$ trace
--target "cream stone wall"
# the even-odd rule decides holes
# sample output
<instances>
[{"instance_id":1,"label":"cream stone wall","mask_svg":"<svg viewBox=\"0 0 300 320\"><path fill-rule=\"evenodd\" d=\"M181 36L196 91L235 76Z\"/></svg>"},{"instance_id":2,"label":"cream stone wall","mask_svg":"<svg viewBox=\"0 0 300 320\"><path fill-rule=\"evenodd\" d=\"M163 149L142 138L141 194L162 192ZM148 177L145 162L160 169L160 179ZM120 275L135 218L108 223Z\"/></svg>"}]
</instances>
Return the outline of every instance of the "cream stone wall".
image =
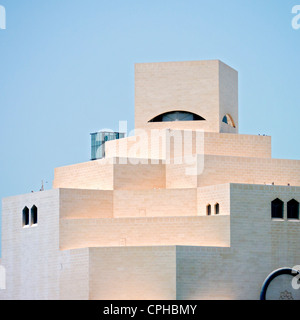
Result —
<instances>
[{"instance_id":1,"label":"cream stone wall","mask_svg":"<svg viewBox=\"0 0 300 320\"><path fill-rule=\"evenodd\" d=\"M265 257L257 262L255 267L258 274L261 274L261 278L265 277L272 271L278 268L287 266L292 267L299 264L299 256L297 253L300 249L300 242L298 241L300 234L300 220L287 220L287 201L294 199L300 202L300 187L243 185L231 185L231 213L232 217L231 222L232 233L231 237L232 241L232 246L244 252L243 259L249 259L246 254L255 255L260 258ZM284 203L284 220L271 220L271 201L279 197ZM247 203L247 215L241 208Z\"/></svg>"},{"instance_id":2,"label":"cream stone wall","mask_svg":"<svg viewBox=\"0 0 300 320\"><path fill-rule=\"evenodd\" d=\"M234 248L237 253L235 264L240 266L239 272L242 274L247 274L247 280L243 284L240 280L236 285L236 290L240 297L244 299L258 299L257 293L260 292L261 284L270 273L278 268L289 267L293 267L300 264L299 254L300 246L299 238L300 234L300 220L288 221L286 216L287 202L293 198L300 202L300 187L243 185L231 185L231 226L232 232L231 237L233 250ZM281 221L271 219L271 202L278 197L284 202L284 210L285 218ZM247 204L247 210L241 209ZM280 292L277 292L277 300L280 296ZM246 283L247 291L244 290Z\"/></svg>"},{"instance_id":3,"label":"cream stone wall","mask_svg":"<svg viewBox=\"0 0 300 320\"><path fill-rule=\"evenodd\" d=\"M287 185L295 186L300 185L300 161L296 160L291 160L255 158L203 155L198 155L194 163L188 164L181 164L171 163L166 166L166 188L191 188L228 183L264 184ZM189 170L193 168L197 168L196 172L198 176L190 175Z\"/></svg>"},{"instance_id":4,"label":"cream stone wall","mask_svg":"<svg viewBox=\"0 0 300 320\"><path fill-rule=\"evenodd\" d=\"M94 219L101 218L105 219L110 218L143 217L152 217L197 216L197 189L158 189L136 190L116 190L112 191L102 190L59 189L60 193L59 201L60 203L60 219Z\"/></svg>"},{"instance_id":5,"label":"cream stone wall","mask_svg":"<svg viewBox=\"0 0 300 320\"><path fill-rule=\"evenodd\" d=\"M59 231L58 227L59 223L59 190L52 190L45 192L40 192L3 199L2 204L2 264L6 270L6 290L0 292L0 299L14 299L18 300L37 299L59 299L59 267L58 260L59 238ZM30 210L33 205L36 205L38 209L38 226L33 226L25 228L22 227L22 210L26 205Z\"/></svg>"},{"instance_id":6,"label":"cream stone wall","mask_svg":"<svg viewBox=\"0 0 300 320\"><path fill-rule=\"evenodd\" d=\"M84 219L138 217L196 216L197 214L197 189L159 189L137 190L123 190L105 191L70 189L60 189L60 219Z\"/></svg>"},{"instance_id":7,"label":"cream stone wall","mask_svg":"<svg viewBox=\"0 0 300 320\"><path fill-rule=\"evenodd\" d=\"M78 299L88 299L89 295L88 276L88 250L82 249L71 251L59 251L59 228L60 194L61 190L51 190L48 191L32 193L3 199L2 204L2 252L1 265L5 268L6 274L6 290L0 290L0 300L37 300ZM38 225L27 227L23 227L22 220L22 211L26 205L30 210L33 205L37 206L38 210Z\"/></svg>"},{"instance_id":8,"label":"cream stone wall","mask_svg":"<svg viewBox=\"0 0 300 320\"><path fill-rule=\"evenodd\" d=\"M149 163L148 159L145 159L144 163L133 159L119 159L118 163L114 165L114 189L119 190L137 190L144 189L165 188L166 184L165 183L166 180L165 175L165 166L161 160L157 163L153 164ZM123 162L126 161L127 163Z\"/></svg>"},{"instance_id":9,"label":"cream stone wall","mask_svg":"<svg viewBox=\"0 0 300 320\"><path fill-rule=\"evenodd\" d=\"M238 109L238 73L233 69L227 65L220 61L219 64L219 93L220 97L219 112L219 121L220 127L219 132L238 133L238 122L239 118ZM222 122L223 118L226 114L230 114L234 122L236 129Z\"/></svg>"},{"instance_id":10,"label":"cream stone wall","mask_svg":"<svg viewBox=\"0 0 300 320\"><path fill-rule=\"evenodd\" d=\"M69 250L59 252L60 257L59 264L59 300L89 300L90 298L90 253L89 248L84 248L67 251Z\"/></svg>"},{"instance_id":11,"label":"cream stone wall","mask_svg":"<svg viewBox=\"0 0 300 320\"><path fill-rule=\"evenodd\" d=\"M135 97L135 136L105 143L107 158L55 169L53 190L33 193L4 199L2 203L2 256L0 261L6 272L6 290L0 290L0 299L37 299L41 300L92 299L112 300L119 299L258 299L263 281L275 269L300 265L300 220L287 220L287 202L292 199L300 200L300 161L271 159L271 138L266 136L238 135L238 75L236 71L218 60L140 64L135 65L136 86ZM204 117L207 121L148 123L152 118L163 113L177 110L192 112ZM26 227L22 226L22 210L26 206L30 209L34 204L38 209L38 225ZM271 219L271 201L278 198L284 201L284 219ZM235 129L221 122L225 114L230 114L235 122ZM276 297L283 286L278 284L272 288L271 296ZM189 140L181 140L183 130L191 135ZM207 217L207 205L211 205L211 215ZM155 130L154 141L149 139L151 131ZM219 204L219 215L215 214L215 204ZM168 136L173 136L169 145Z\"/></svg>"},{"instance_id":12,"label":"cream stone wall","mask_svg":"<svg viewBox=\"0 0 300 320\"><path fill-rule=\"evenodd\" d=\"M118 189L119 190L125 189L136 190L140 189L165 188L165 166L162 161L157 161L153 164L147 159L141 160L143 159L115 158L111 158L88 162L56 169L54 178L53 187L58 188L85 189L108 190Z\"/></svg>"},{"instance_id":13,"label":"cream stone wall","mask_svg":"<svg viewBox=\"0 0 300 320\"><path fill-rule=\"evenodd\" d=\"M263 281L272 271L281 267L299 265L298 261L300 226L300 221L286 221L286 203L293 198L300 202L300 187L275 186L240 184L226 184L197 188L198 214L204 214L205 204L216 201L220 204L220 216L119 218L115 219L83 219L84 213L76 212L75 207L85 207L90 196L91 202L102 199L112 191L80 190L53 190L4 199L3 204L3 253L1 262L7 271L7 290L0 292L0 299L113 299L155 299L258 299ZM39 219L38 227L22 228L22 210L25 205L38 207ZM285 216L284 220L271 220L271 201L278 197L285 203ZM195 190L164 190L175 198L192 196L196 203ZM125 201L129 191L116 191L114 198L122 210L122 205L119 201ZM147 190L148 194L158 194L157 203L162 202L162 215L164 208L161 190ZM143 193L133 190L130 192L143 197ZM155 204L155 200L149 200L146 206ZM60 213L60 229L57 227ZM166 202L166 211L170 210ZM73 198L74 204L68 203ZM160 269L165 263L165 270ZM63 207L62 201L68 204Z\"/></svg>"},{"instance_id":14,"label":"cream stone wall","mask_svg":"<svg viewBox=\"0 0 300 320\"><path fill-rule=\"evenodd\" d=\"M216 185L205 187L197 188L197 211L199 216L203 216L207 215L207 206L211 204L211 215L215 215L215 205L219 203L219 215L230 215L230 184L225 184L223 185Z\"/></svg>"},{"instance_id":15,"label":"cream stone wall","mask_svg":"<svg viewBox=\"0 0 300 320\"><path fill-rule=\"evenodd\" d=\"M206 132L217 132L212 130L214 130L215 129L210 129L209 124L205 121L175 121L171 122L151 122L147 123L142 127L137 127L134 132L138 132L141 130L163 130L167 129L176 130L195 130L193 131L200 130ZM168 110L171 111L173 110Z\"/></svg>"},{"instance_id":16,"label":"cream stone wall","mask_svg":"<svg viewBox=\"0 0 300 320\"><path fill-rule=\"evenodd\" d=\"M90 266L89 270L90 278L90 300L142 300L172 300L176 299L176 252L175 247L167 247L163 246L155 247L150 246L148 247L134 247L112 248L90 248Z\"/></svg>"},{"instance_id":17,"label":"cream stone wall","mask_svg":"<svg viewBox=\"0 0 300 320\"><path fill-rule=\"evenodd\" d=\"M202 174L198 176L198 186L202 186L214 184L229 183L227 182L236 183L259 184L267 184L284 185L290 184L292 186L300 185L300 161L296 160L267 159L235 157L217 156L210 156L205 156L204 162L205 162L204 170Z\"/></svg>"},{"instance_id":18,"label":"cream stone wall","mask_svg":"<svg viewBox=\"0 0 300 320\"><path fill-rule=\"evenodd\" d=\"M209 155L235 156L238 157L263 158L271 158L272 154L271 145L271 137L269 136L248 135L242 134L214 133L204 133L205 140L204 149L204 154Z\"/></svg>"},{"instance_id":19,"label":"cream stone wall","mask_svg":"<svg viewBox=\"0 0 300 320\"><path fill-rule=\"evenodd\" d=\"M243 283L244 278L247 282L247 274L243 274L241 279L239 279L241 273L239 270L240 265L235 264L236 254L232 248L227 248L199 246L180 246L176 248L176 263L177 283L176 300L228 300L241 299L240 292L235 292L237 282ZM259 291L254 298L259 300ZM247 292L246 284L243 291Z\"/></svg>"},{"instance_id":20,"label":"cream stone wall","mask_svg":"<svg viewBox=\"0 0 300 320\"><path fill-rule=\"evenodd\" d=\"M230 216L216 216L206 217L161 217L98 219L60 219L60 250L68 250L76 248L93 247L139 246L182 245L217 246L230 246L230 230L229 226Z\"/></svg>"},{"instance_id":21,"label":"cream stone wall","mask_svg":"<svg viewBox=\"0 0 300 320\"><path fill-rule=\"evenodd\" d=\"M179 216L197 216L197 189L176 189L172 190L164 189L154 189L152 190L115 190L113 194L114 216L115 218L130 217L163 217L172 216L170 217Z\"/></svg>"},{"instance_id":22,"label":"cream stone wall","mask_svg":"<svg viewBox=\"0 0 300 320\"><path fill-rule=\"evenodd\" d=\"M107 142L106 147L108 158L55 169L54 188L90 189L107 190L118 189L125 190L161 188L197 188L197 177L186 174L187 168L193 168L192 164L186 165L184 160L177 164L168 164L168 160L192 154L195 160L194 166L199 168L199 160L201 156L195 157L197 153L205 154L204 161L205 169L203 173L201 168L197 171L198 177L198 186L232 182L245 183L272 183L275 171L276 183L293 183L298 177L288 178L293 175L290 168L281 173L284 167L291 168L282 162L287 160L271 160L271 138L263 136L224 134L206 132L174 131L168 132L164 130L153 134L152 139L148 130L145 135ZM298 162L284 162L292 165L298 169ZM165 142L170 138L170 146ZM219 157L214 155L221 155L229 157ZM226 174L222 174L226 167ZM135 157L122 157L126 155ZM254 159L245 159L249 157Z\"/></svg>"},{"instance_id":23,"label":"cream stone wall","mask_svg":"<svg viewBox=\"0 0 300 320\"><path fill-rule=\"evenodd\" d=\"M274 270L285 267L293 267L300 264L299 257L300 244L298 240L300 235L300 220L288 221L286 215L286 205L289 200L295 199L300 203L300 187L254 185L244 184L230 184L230 228L231 248L193 247L177 247L176 251L177 261L176 265L177 273L177 299L235 299L258 300L260 295L262 285L267 276ZM284 220L271 220L271 201L278 197L284 202L285 216ZM273 297L280 298L280 291L272 293Z\"/></svg>"},{"instance_id":24,"label":"cream stone wall","mask_svg":"<svg viewBox=\"0 0 300 320\"><path fill-rule=\"evenodd\" d=\"M105 190L98 191L98 190L67 189L66 189L60 189L60 218L76 219L77 218L113 218L113 191Z\"/></svg>"},{"instance_id":25,"label":"cream stone wall","mask_svg":"<svg viewBox=\"0 0 300 320\"><path fill-rule=\"evenodd\" d=\"M135 157L147 159L165 159L176 156L179 153L183 155L198 154L221 155L247 157L264 158L271 158L271 137L267 136L244 135L240 135L225 133L204 132L192 130L191 128L183 130L171 130L163 128L164 129L138 130L137 135L123 139L110 141L106 142L105 147L107 157ZM173 124L181 123L180 121Z\"/></svg>"},{"instance_id":26,"label":"cream stone wall","mask_svg":"<svg viewBox=\"0 0 300 320\"><path fill-rule=\"evenodd\" d=\"M63 167L55 168L54 175L53 188L57 189L58 188L86 189L113 190L113 161L108 162L104 159L93 161L87 162Z\"/></svg>"},{"instance_id":27,"label":"cream stone wall","mask_svg":"<svg viewBox=\"0 0 300 320\"><path fill-rule=\"evenodd\" d=\"M156 116L169 111L186 111L195 113L207 120L205 121L196 121L192 124L206 131L220 132L220 120L221 116L219 110L228 112L234 115L236 124L238 124L237 111L238 106L237 101L237 72L231 68L226 66L218 60L212 60L208 61L167 62L159 63L144 63L135 65L135 128L142 128L148 126L148 122Z\"/></svg>"}]
</instances>

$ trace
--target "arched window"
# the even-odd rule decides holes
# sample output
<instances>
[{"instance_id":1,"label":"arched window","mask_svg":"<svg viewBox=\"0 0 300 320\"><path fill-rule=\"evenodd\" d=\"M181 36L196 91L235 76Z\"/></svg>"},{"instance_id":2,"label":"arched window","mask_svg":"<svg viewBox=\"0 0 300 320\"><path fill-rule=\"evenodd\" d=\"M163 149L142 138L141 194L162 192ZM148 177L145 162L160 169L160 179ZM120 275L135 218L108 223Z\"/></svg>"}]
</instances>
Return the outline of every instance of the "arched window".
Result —
<instances>
[{"instance_id":1,"label":"arched window","mask_svg":"<svg viewBox=\"0 0 300 320\"><path fill-rule=\"evenodd\" d=\"M173 112L168 112L155 117L151 120L148 122L164 122L183 121L201 121L205 120L204 118L196 114L190 112L180 111L171 111Z\"/></svg>"},{"instance_id":2,"label":"arched window","mask_svg":"<svg viewBox=\"0 0 300 320\"><path fill-rule=\"evenodd\" d=\"M210 216L211 214L211 205L209 204L208 206L207 204L206 211L207 216Z\"/></svg>"},{"instance_id":3,"label":"arched window","mask_svg":"<svg viewBox=\"0 0 300 320\"><path fill-rule=\"evenodd\" d=\"M234 128L236 128L235 124L232 117L230 116L232 115L227 114L223 117L222 122L227 124Z\"/></svg>"},{"instance_id":4,"label":"arched window","mask_svg":"<svg viewBox=\"0 0 300 320\"><path fill-rule=\"evenodd\" d=\"M276 219L277 218L279 219L283 219L283 201L277 198L271 202L271 217Z\"/></svg>"},{"instance_id":5,"label":"arched window","mask_svg":"<svg viewBox=\"0 0 300 320\"><path fill-rule=\"evenodd\" d=\"M34 205L31 209L31 225L36 225L38 222L38 210L36 206Z\"/></svg>"},{"instance_id":6,"label":"arched window","mask_svg":"<svg viewBox=\"0 0 300 320\"><path fill-rule=\"evenodd\" d=\"M219 207L220 209L219 203L216 203L215 206L215 214L218 215L219 213Z\"/></svg>"},{"instance_id":7,"label":"arched window","mask_svg":"<svg viewBox=\"0 0 300 320\"><path fill-rule=\"evenodd\" d=\"M24 207L23 211L22 212L22 223L23 227L28 226L29 226L29 211L28 207Z\"/></svg>"},{"instance_id":8,"label":"arched window","mask_svg":"<svg viewBox=\"0 0 300 320\"><path fill-rule=\"evenodd\" d=\"M299 219L299 202L294 199L291 199L287 204L287 218L290 219Z\"/></svg>"}]
</instances>

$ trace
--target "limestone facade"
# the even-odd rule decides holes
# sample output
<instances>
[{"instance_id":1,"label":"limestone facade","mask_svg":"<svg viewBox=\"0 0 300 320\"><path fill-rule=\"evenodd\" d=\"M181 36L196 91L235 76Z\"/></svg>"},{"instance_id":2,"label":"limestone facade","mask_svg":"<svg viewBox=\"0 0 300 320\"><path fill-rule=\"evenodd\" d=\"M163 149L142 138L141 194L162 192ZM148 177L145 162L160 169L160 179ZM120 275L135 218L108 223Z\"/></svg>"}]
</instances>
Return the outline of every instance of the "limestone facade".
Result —
<instances>
[{"instance_id":1,"label":"limestone facade","mask_svg":"<svg viewBox=\"0 0 300 320\"><path fill-rule=\"evenodd\" d=\"M136 64L135 69L136 76L135 95L135 136L106 142L106 155L105 159L56 168L52 190L10 197L2 200L2 256L0 262L6 272L6 290L0 290L0 299L88 299L92 300L137 299L259 299L263 282L273 270L300 265L300 225L298 205L298 217L290 218L290 200L300 203L300 161L273 159L271 155L271 137L239 134L238 111L238 75L236 71L218 60L202 61ZM278 281L269 288L268 296L277 299L284 297L300 298L300 292L292 287L289 281ZM173 111L195 114L206 120L161 122L150 122L156 117ZM272 203L276 198L283 202L282 217L274 219ZM33 223L32 209L37 208L37 223Z\"/></svg>"}]
</instances>

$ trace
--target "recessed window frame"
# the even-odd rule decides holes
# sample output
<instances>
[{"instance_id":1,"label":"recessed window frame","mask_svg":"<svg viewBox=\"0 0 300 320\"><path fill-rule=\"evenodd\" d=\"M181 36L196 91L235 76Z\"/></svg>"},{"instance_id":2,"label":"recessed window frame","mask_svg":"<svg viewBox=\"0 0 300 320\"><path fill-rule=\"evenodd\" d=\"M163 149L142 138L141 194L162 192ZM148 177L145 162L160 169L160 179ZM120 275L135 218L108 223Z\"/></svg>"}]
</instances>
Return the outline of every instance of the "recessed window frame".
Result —
<instances>
[{"instance_id":1,"label":"recessed window frame","mask_svg":"<svg viewBox=\"0 0 300 320\"><path fill-rule=\"evenodd\" d=\"M284 221L284 203L281 199L277 198L272 201L271 202L271 219L275 221ZM275 211L277 210L281 211L281 212L280 216L275 216ZM282 207L278 209L279 206L281 206Z\"/></svg>"},{"instance_id":2,"label":"recessed window frame","mask_svg":"<svg viewBox=\"0 0 300 320\"><path fill-rule=\"evenodd\" d=\"M26 206L25 206L22 211L22 226L23 228L27 228L30 227L30 221L29 208Z\"/></svg>"},{"instance_id":3,"label":"recessed window frame","mask_svg":"<svg viewBox=\"0 0 300 320\"><path fill-rule=\"evenodd\" d=\"M31 214L31 226L37 226L38 224L38 208L34 205L33 205L30 212Z\"/></svg>"},{"instance_id":4,"label":"recessed window frame","mask_svg":"<svg viewBox=\"0 0 300 320\"><path fill-rule=\"evenodd\" d=\"M214 211L215 215L219 215L220 213L220 205L221 204L217 203L214 205Z\"/></svg>"},{"instance_id":5,"label":"recessed window frame","mask_svg":"<svg viewBox=\"0 0 300 320\"><path fill-rule=\"evenodd\" d=\"M292 221L299 221L299 202L297 200L293 199L291 199L291 200L287 202L287 220ZM296 217L291 216L291 211L292 209L296 210ZM293 207L290 206L292 205Z\"/></svg>"},{"instance_id":6,"label":"recessed window frame","mask_svg":"<svg viewBox=\"0 0 300 320\"><path fill-rule=\"evenodd\" d=\"M207 216L211 216L211 206L209 203L206 207L206 214Z\"/></svg>"}]
</instances>

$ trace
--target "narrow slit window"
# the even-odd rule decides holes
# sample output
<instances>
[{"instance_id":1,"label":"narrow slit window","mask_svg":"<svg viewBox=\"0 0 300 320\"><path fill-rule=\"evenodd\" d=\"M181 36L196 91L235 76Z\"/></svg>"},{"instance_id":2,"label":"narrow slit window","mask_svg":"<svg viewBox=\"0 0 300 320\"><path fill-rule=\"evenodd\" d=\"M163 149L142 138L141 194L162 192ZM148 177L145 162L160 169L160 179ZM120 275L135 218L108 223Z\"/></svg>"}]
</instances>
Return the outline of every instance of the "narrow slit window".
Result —
<instances>
[{"instance_id":1,"label":"narrow slit window","mask_svg":"<svg viewBox=\"0 0 300 320\"><path fill-rule=\"evenodd\" d=\"M219 211L220 207L218 203L216 204L215 205L215 214L218 215L219 213Z\"/></svg>"},{"instance_id":2,"label":"narrow slit window","mask_svg":"<svg viewBox=\"0 0 300 320\"><path fill-rule=\"evenodd\" d=\"M287 204L287 218L290 219L295 220L299 220L299 202L294 199L291 199Z\"/></svg>"},{"instance_id":3,"label":"narrow slit window","mask_svg":"<svg viewBox=\"0 0 300 320\"><path fill-rule=\"evenodd\" d=\"M22 212L22 223L23 227L29 226L29 211L28 207L25 207Z\"/></svg>"},{"instance_id":4,"label":"narrow slit window","mask_svg":"<svg viewBox=\"0 0 300 320\"><path fill-rule=\"evenodd\" d=\"M209 204L208 206L207 204L206 211L207 216L210 216L211 214L211 205Z\"/></svg>"},{"instance_id":5,"label":"narrow slit window","mask_svg":"<svg viewBox=\"0 0 300 320\"><path fill-rule=\"evenodd\" d=\"M38 221L38 210L36 206L34 205L31 209L31 224L33 225L37 225Z\"/></svg>"}]
</instances>

